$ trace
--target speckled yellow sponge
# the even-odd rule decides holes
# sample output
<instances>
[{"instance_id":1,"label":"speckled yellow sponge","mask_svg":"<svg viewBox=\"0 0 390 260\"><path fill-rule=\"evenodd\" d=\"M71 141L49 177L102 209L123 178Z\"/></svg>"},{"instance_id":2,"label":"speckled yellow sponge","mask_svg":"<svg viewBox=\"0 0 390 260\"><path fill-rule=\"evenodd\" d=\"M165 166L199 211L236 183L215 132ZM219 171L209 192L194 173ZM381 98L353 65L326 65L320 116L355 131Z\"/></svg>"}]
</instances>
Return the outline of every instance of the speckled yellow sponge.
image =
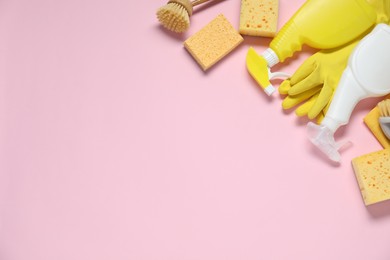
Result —
<instances>
[{"instance_id":1,"label":"speckled yellow sponge","mask_svg":"<svg viewBox=\"0 0 390 260\"><path fill-rule=\"evenodd\" d=\"M379 122L380 112L377 106L375 106L375 108L370 111L364 118L364 122L370 130L372 133L384 148L390 148L390 141L384 134L380 126Z\"/></svg>"},{"instance_id":2,"label":"speckled yellow sponge","mask_svg":"<svg viewBox=\"0 0 390 260\"><path fill-rule=\"evenodd\" d=\"M255 36L274 37L277 31L278 18L279 0L241 0L240 21L239 32L244 35Z\"/></svg>"},{"instance_id":3,"label":"speckled yellow sponge","mask_svg":"<svg viewBox=\"0 0 390 260\"><path fill-rule=\"evenodd\" d=\"M208 69L229 53L243 41L243 38L225 17L224 15L220 14L213 20L200 30L189 38L184 43L185 47L204 70Z\"/></svg>"},{"instance_id":4,"label":"speckled yellow sponge","mask_svg":"<svg viewBox=\"0 0 390 260\"><path fill-rule=\"evenodd\" d=\"M383 201L390 199L390 149L385 149L380 151L364 155L353 159L352 162L353 167L360 189L365 205L368 205Z\"/></svg>"}]
</instances>

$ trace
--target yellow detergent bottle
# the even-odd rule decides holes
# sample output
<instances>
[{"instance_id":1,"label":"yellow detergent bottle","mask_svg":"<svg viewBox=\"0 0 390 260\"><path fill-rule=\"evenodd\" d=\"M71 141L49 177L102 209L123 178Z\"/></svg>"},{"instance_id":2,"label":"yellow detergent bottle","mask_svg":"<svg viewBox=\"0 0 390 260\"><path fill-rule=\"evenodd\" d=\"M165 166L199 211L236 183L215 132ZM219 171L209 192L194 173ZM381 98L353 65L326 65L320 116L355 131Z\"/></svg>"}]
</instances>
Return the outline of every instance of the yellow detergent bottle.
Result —
<instances>
[{"instance_id":1,"label":"yellow detergent bottle","mask_svg":"<svg viewBox=\"0 0 390 260\"><path fill-rule=\"evenodd\" d=\"M260 82L267 82L264 78L269 79L269 69L280 62L283 62L286 58L290 57L304 45L319 49L329 49L341 46L353 40L362 35L375 25L377 17L376 9L365 0L307 0L301 7L281 29L276 36L271 42L269 48L262 53L262 58L264 58L269 68L262 66L257 69L257 75L251 74L264 89L267 94L271 95L274 90L273 85L266 86L262 86ZM247 56L247 61L252 57Z\"/></svg>"}]
</instances>

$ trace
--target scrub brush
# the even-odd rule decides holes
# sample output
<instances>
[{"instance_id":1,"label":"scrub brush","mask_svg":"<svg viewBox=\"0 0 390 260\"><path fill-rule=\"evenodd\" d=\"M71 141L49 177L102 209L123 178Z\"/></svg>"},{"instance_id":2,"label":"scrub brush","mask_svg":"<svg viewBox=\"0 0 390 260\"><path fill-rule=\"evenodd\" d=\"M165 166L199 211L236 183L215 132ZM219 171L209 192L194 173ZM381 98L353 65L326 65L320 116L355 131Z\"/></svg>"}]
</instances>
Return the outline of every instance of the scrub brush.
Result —
<instances>
[{"instance_id":1,"label":"scrub brush","mask_svg":"<svg viewBox=\"0 0 390 260\"><path fill-rule=\"evenodd\" d=\"M378 103L378 107L380 115L379 120L380 125L383 132L389 140L390 138L390 99L386 99Z\"/></svg>"},{"instance_id":2,"label":"scrub brush","mask_svg":"<svg viewBox=\"0 0 390 260\"><path fill-rule=\"evenodd\" d=\"M190 22L189 18L192 14L194 5L195 6L211 0L196 0L191 2L190 0L169 0L165 6L160 7L157 11L157 17L160 22L163 26L169 30L179 33L185 32L189 28Z\"/></svg>"}]
</instances>

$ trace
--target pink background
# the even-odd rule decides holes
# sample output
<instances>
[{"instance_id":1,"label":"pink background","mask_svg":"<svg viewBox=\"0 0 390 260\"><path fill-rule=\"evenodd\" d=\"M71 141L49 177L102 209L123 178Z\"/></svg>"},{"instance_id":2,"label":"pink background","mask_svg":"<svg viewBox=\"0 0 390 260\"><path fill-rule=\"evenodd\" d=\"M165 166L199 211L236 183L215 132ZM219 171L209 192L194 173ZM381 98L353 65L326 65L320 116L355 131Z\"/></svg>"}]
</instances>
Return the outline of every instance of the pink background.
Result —
<instances>
[{"instance_id":1,"label":"pink background","mask_svg":"<svg viewBox=\"0 0 390 260\"><path fill-rule=\"evenodd\" d=\"M292 111L282 112L280 95L268 99L245 70L246 50L252 45L260 53L269 44L269 40L246 36L243 44L205 74L183 47L183 42L221 12L238 28L240 1L225 1L199 8L192 17L190 31L180 36L165 31L157 22L154 11L166 1L156 0L135 1L125 0L2 0L0 7L0 260L62 260L76 259L193 260L324 259L390 260L390 202L365 207L350 163L353 158L382 148L362 122L362 118L376 104L376 100L362 102L355 111L348 126L338 132L337 140L351 140L355 145L342 153L342 164L338 166L331 164L311 146L306 137L306 120L297 118ZM280 0L280 26L284 24L304 1ZM307 48L279 68L292 73L313 51Z\"/></svg>"}]
</instances>

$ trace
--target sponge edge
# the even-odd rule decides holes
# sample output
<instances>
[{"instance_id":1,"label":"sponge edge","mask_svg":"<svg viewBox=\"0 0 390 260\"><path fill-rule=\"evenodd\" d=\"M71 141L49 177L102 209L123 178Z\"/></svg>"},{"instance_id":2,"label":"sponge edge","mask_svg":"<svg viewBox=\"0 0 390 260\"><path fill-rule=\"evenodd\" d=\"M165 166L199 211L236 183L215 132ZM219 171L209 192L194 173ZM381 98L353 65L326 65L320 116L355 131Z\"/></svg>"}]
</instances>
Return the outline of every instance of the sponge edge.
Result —
<instances>
[{"instance_id":1,"label":"sponge edge","mask_svg":"<svg viewBox=\"0 0 390 260\"><path fill-rule=\"evenodd\" d=\"M219 15L199 31L193 35L184 42L184 46L203 69L205 71L215 64L240 44L243 40L243 38L226 18L223 14L219 14Z\"/></svg>"},{"instance_id":2,"label":"sponge edge","mask_svg":"<svg viewBox=\"0 0 390 260\"><path fill-rule=\"evenodd\" d=\"M365 205L369 205L390 199L390 149L385 149L383 150L367 154L353 159L352 164L360 189Z\"/></svg>"},{"instance_id":3,"label":"sponge edge","mask_svg":"<svg viewBox=\"0 0 390 260\"><path fill-rule=\"evenodd\" d=\"M244 35L255 36L272 37L276 36L278 19L279 4L279 0L241 0L240 21L239 32Z\"/></svg>"}]
</instances>

